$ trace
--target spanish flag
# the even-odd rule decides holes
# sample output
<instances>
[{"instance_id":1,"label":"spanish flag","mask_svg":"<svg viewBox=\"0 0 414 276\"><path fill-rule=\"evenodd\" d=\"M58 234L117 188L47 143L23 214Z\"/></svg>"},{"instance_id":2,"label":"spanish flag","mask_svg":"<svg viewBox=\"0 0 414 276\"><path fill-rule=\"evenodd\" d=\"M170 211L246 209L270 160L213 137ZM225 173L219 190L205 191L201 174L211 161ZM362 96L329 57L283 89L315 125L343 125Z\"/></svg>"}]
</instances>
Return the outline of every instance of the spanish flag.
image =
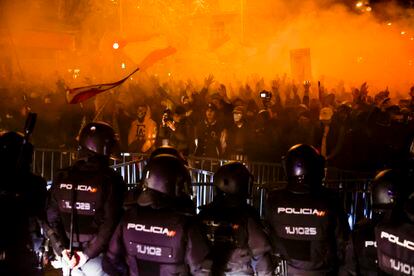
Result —
<instances>
[{"instance_id":1,"label":"spanish flag","mask_svg":"<svg viewBox=\"0 0 414 276\"><path fill-rule=\"evenodd\" d=\"M152 65L158 61L166 57L175 53L176 49L170 46L166 48L154 50L143 59L137 68L128 75L122 79L118 81L111 83L99 84L86 86L82 87L72 88L68 88L66 91L66 99L69 104L75 104L80 103L94 96L103 92L114 88L120 85L126 81L130 77L135 73L140 70L144 70Z\"/></svg>"}]
</instances>

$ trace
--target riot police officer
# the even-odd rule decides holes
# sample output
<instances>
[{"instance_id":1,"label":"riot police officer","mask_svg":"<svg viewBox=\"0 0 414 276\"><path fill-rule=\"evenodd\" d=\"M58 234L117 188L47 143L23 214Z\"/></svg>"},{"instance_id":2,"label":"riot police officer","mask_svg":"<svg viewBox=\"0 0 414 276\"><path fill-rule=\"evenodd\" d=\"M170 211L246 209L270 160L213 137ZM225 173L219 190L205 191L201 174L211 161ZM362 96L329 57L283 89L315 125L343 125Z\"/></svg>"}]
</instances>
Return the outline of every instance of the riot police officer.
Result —
<instances>
[{"instance_id":1,"label":"riot police officer","mask_svg":"<svg viewBox=\"0 0 414 276\"><path fill-rule=\"evenodd\" d=\"M54 231L55 239L53 246L57 255L62 257L63 270L65 275L70 268L72 275L105 275L102 269L102 256L109 242L111 236L121 216L123 198L126 190L125 184L121 176L113 171L109 166L109 159L116 155L119 147L117 138L111 126L101 122L94 122L86 125L82 130L79 137L79 157L74 165L58 172L51 187L47 208L47 218L49 226ZM69 248L73 248L72 253Z\"/></svg>"},{"instance_id":2,"label":"riot police officer","mask_svg":"<svg viewBox=\"0 0 414 276\"><path fill-rule=\"evenodd\" d=\"M164 145L157 148L152 152L148 158L147 162L149 162L156 157L166 155L175 157L182 161L184 165L188 165L187 161L183 155L175 148L168 145ZM142 191L143 187L141 182L140 184L128 190L127 194L124 200L124 209L128 209L131 206L135 206L137 198ZM189 210L195 214L194 203L187 197L182 200L187 202L189 206Z\"/></svg>"},{"instance_id":3,"label":"riot police officer","mask_svg":"<svg viewBox=\"0 0 414 276\"><path fill-rule=\"evenodd\" d=\"M104 270L111 275L122 275L128 273L132 276L139 275L164 275L204 275L209 273L209 262L205 261L208 253L208 247L202 235L194 216L195 208L192 202L190 207L190 175L183 163L177 156L165 153L154 156L147 165L144 171L145 177L142 184L142 191L138 198L135 206L129 208L125 213L115 231L110 242L107 254L104 260Z\"/></svg>"},{"instance_id":4,"label":"riot police officer","mask_svg":"<svg viewBox=\"0 0 414 276\"><path fill-rule=\"evenodd\" d=\"M41 271L41 267L36 258L34 244L34 238L41 240L39 222L44 219L44 207L46 199L46 182L42 178L31 173L30 169L32 160L33 148L32 144L24 142L24 138L21 134L14 132L8 132L0 136L0 173L1 177L0 186L0 219L2 223L2 227L0 227L0 275L38 275Z\"/></svg>"},{"instance_id":5,"label":"riot police officer","mask_svg":"<svg viewBox=\"0 0 414 276\"><path fill-rule=\"evenodd\" d=\"M345 248L348 237L349 229L345 213L339 203L336 196L321 185L324 174L324 159L313 147L303 144L293 146L289 151L285 159L285 168L287 175L288 183L285 189L274 191L270 193L266 201L265 216L271 227L271 237L274 243L276 253L280 254L287 261L288 275L337 275L338 270L343 262Z\"/></svg>"},{"instance_id":6,"label":"riot police officer","mask_svg":"<svg viewBox=\"0 0 414 276\"><path fill-rule=\"evenodd\" d=\"M374 228L378 223L388 221L390 220L391 211L394 207L397 200L397 195L399 192L399 186L402 184L399 180L399 173L395 170L387 169L389 170L384 170L377 174L371 185L372 219L364 219L356 224L351 234L351 242L347 245L346 262L346 275L378 275L379 271L377 253L377 244L375 240L375 235Z\"/></svg>"},{"instance_id":7,"label":"riot police officer","mask_svg":"<svg viewBox=\"0 0 414 276\"><path fill-rule=\"evenodd\" d=\"M157 156L164 155L171 155L176 157L182 161L185 165L187 165L187 161L181 152L180 152L175 148L171 146L167 145L165 145L159 147L152 152L151 153L149 157L149 161L150 160L157 157Z\"/></svg>"},{"instance_id":8,"label":"riot police officer","mask_svg":"<svg viewBox=\"0 0 414 276\"><path fill-rule=\"evenodd\" d=\"M270 255L271 251L271 246L267 236L263 230L258 213L254 208L247 204L247 198L250 196L253 183L253 177L242 163L236 162L229 162L220 167L214 175L214 185L216 188L216 196L213 202L203 207L198 216L203 225L203 232L210 242L211 250L210 257L213 261L212 275L273 275ZM252 263L255 263L255 268L252 267Z\"/></svg>"},{"instance_id":9,"label":"riot police officer","mask_svg":"<svg viewBox=\"0 0 414 276\"><path fill-rule=\"evenodd\" d=\"M391 219L382 221L375 228L375 235L377 246L377 250L379 266L382 272L386 273L386 275L414 275L414 182L403 173L399 179L394 179L401 182L398 185L400 189L396 191L395 196L393 199L395 201L390 218ZM388 193L393 191L384 191Z\"/></svg>"}]
</instances>

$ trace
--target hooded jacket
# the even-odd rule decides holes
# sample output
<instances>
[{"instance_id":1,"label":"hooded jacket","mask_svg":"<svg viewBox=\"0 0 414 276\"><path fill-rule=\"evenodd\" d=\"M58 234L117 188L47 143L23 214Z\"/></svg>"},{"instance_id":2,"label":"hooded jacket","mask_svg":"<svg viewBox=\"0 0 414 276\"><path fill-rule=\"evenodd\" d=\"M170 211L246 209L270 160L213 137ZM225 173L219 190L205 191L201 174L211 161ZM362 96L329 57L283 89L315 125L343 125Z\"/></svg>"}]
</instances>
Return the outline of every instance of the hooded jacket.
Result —
<instances>
[{"instance_id":1,"label":"hooded jacket","mask_svg":"<svg viewBox=\"0 0 414 276\"><path fill-rule=\"evenodd\" d=\"M128 147L130 151L135 152L141 153L145 153L151 150L155 144L156 139L157 135L157 124L151 118L151 109L147 104L147 111L145 116L142 122L137 119L132 122L130 128L128 136Z\"/></svg>"}]
</instances>

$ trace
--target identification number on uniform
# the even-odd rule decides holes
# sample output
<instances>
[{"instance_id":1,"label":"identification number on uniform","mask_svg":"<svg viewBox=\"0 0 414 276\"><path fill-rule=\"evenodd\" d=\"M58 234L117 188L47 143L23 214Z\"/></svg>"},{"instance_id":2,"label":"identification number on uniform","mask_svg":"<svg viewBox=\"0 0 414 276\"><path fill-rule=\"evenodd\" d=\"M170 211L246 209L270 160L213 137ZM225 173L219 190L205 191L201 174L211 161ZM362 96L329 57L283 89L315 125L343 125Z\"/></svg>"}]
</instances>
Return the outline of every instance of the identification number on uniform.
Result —
<instances>
[{"instance_id":1,"label":"identification number on uniform","mask_svg":"<svg viewBox=\"0 0 414 276\"><path fill-rule=\"evenodd\" d=\"M322 238L323 236L323 232L320 227L319 227L315 225L292 225L280 224L276 229L277 235L282 238L288 239L303 240L318 240Z\"/></svg>"},{"instance_id":2,"label":"identification number on uniform","mask_svg":"<svg viewBox=\"0 0 414 276\"><path fill-rule=\"evenodd\" d=\"M134 250L136 254L143 256L146 256L152 258L157 258L159 257L169 259L173 257L172 253L172 249L168 247L164 247L162 246L145 244L133 242L130 242L131 247L129 248Z\"/></svg>"},{"instance_id":3,"label":"identification number on uniform","mask_svg":"<svg viewBox=\"0 0 414 276\"><path fill-rule=\"evenodd\" d=\"M81 213L88 214L94 213L95 211L94 203L88 202L81 202L77 201L76 203L75 201L75 209ZM62 210L67 210L67 211L72 209L72 202L68 200L61 200L60 206Z\"/></svg>"},{"instance_id":4,"label":"identification number on uniform","mask_svg":"<svg viewBox=\"0 0 414 276\"><path fill-rule=\"evenodd\" d=\"M315 227L307 227L289 226L285 226L285 230L287 235L292 235L309 236L313 236L317 235L317 228Z\"/></svg>"},{"instance_id":5,"label":"identification number on uniform","mask_svg":"<svg viewBox=\"0 0 414 276\"><path fill-rule=\"evenodd\" d=\"M381 265L379 265L386 269L385 270L391 273L394 271L398 273L398 275L414 275L414 266L410 264L394 258L386 256L387 255L380 254L379 260L380 258Z\"/></svg>"}]
</instances>

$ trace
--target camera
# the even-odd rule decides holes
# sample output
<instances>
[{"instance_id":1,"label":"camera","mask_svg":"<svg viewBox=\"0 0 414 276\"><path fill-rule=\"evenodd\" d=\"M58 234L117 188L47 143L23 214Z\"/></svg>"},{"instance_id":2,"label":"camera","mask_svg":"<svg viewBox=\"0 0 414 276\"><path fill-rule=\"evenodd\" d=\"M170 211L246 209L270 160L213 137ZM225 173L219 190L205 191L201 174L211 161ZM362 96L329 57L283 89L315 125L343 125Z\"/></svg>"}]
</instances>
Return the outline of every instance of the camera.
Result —
<instances>
[{"instance_id":1,"label":"camera","mask_svg":"<svg viewBox=\"0 0 414 276\"><path fill-rule=\"evenodd\" d=\"M260 98L264 100L270 100L272 95L270 91L269 91L264 90L260 92Z\"/></svg>"},{"instance_id":2,"label":"camera","mask_svg":"<svg viewBox=\"0 0 414 276\"><path fill-rule=\"evenodd\" d=\"M167 110L164 110L162 118L163 123L171 122L173 121L172 114L171 110L169 109L165 109Z\"/></svg>"}]
</instances>

